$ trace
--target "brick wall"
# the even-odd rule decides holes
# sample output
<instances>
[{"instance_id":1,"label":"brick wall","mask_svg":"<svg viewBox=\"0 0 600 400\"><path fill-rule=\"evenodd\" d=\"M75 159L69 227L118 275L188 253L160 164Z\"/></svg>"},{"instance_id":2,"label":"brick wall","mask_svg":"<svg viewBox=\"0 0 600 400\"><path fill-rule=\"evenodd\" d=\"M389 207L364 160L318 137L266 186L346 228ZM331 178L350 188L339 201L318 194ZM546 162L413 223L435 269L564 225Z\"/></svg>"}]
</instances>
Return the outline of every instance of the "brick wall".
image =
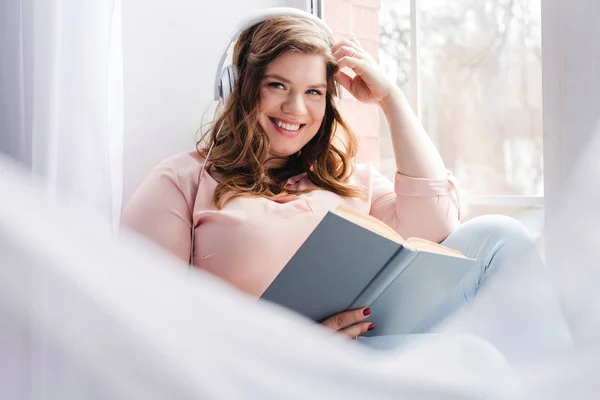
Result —
<instances>
[{"instance_id":1,"label":"brick wall","mask_svg":"<svg viewBox=\"0 0 600 400\"><path fill-rule=\"evenodd\" d=\"M325 0L324 5L324 19L333 31L337 39L356 37L363 47L377 60L379 48L379 31L378 14L381 0ZM344 93L341 106L341 110L345 119L358 137L359 143L359 151L356 161L379 161L380 157L379 130L380 121L377 106L358 102L349 93Z\"/></svg>"}]
</instances>

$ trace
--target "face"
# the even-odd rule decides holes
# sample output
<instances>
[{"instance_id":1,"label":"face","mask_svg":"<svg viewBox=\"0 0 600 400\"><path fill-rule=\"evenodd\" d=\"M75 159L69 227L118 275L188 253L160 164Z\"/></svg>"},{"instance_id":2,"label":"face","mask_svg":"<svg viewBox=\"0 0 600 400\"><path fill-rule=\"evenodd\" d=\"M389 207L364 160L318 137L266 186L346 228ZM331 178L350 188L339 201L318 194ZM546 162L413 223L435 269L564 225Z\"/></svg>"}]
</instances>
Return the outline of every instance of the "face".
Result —
<instances>
[{"instance_id":1,"label":"face","mask_svg":"<svg viewBox=\"0 0 600 400\"><path fill-rule=\"evenodd\" d=\"M259 123L268 136L270 141L269 157L287 157L297 152L315 136L319 129L325 114L326 104L326 67L324 58L319 55L315 55L295 53L287 53L282 55L267 66L261 85L261 98L259 110ZM279 159L279 163L286 161Z\"/></svg>"}]
</instances>

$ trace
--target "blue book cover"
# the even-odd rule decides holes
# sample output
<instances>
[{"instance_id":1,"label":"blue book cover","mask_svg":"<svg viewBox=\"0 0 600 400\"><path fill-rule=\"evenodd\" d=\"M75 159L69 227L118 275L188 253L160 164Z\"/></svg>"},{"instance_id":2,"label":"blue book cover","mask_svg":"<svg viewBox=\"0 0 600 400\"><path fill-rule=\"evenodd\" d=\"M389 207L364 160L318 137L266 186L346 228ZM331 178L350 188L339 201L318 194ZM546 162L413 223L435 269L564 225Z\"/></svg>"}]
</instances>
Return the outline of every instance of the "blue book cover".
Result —
<instances>
[{"instance_id":1,"label":"blue book cover","mask_svg":"<svg viewBox=\"0 0 600 400\"><path fill-rule=\"evenodd\" d=\"M273 302L297 312L317 322L343 311L368 306L372 313L367 320L375 324L376 329L365 334L369 336L423 332L444 312L444 306L452 296L462 295L461 283L465 276L477 268L476 261L465 257L456 251L426 240L416 238L404 239L382 222L370 216L345 208L339 208L328 213L264 293L260 299Z\"/></svg>"}]
</instances>

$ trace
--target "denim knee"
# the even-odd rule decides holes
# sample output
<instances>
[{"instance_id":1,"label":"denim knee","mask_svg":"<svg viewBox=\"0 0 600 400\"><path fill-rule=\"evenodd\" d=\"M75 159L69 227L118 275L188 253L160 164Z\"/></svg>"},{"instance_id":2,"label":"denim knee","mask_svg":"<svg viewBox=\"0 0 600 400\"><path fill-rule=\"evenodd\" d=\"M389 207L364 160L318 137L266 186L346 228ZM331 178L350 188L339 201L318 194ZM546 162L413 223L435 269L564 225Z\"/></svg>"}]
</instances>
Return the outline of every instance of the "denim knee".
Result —
<instances>
[{"instance_id":1,"label":"denim knee","mask_svg":"<svg viewBox=\"0 0 600 400\"><path fill-rule=\"evenodd\" d=\"M525 226L515 219L504 215L483 215L474 218L461 225L460 229L467 231L470 237L479 237L497 243L502 247L507 247L516 254L521 253L524 257L533 253L537 254L537 250L535 240Z\"/></svg>"},{"instance_id":2,"label":"denim knee","mask_svg":"<svg viewBox=\"0 0 600 400\"><path fill-rule=\"evenodd\" d=\"M536 250L536 245L532 236L529 232L520 222L513 218L501 215L483 215L472 219L464 223L442 243L456 249L471 257L477 258L486 263L500 251L503 254L510 254L510 256L525 256L534 255L540 257Z\"/></svg>"},{"instance_id":3,"label":"denim knee","mask_svg":"<svg viewBox=\"0 0 600 400\"><path fill-rule=\"evenodd\" d=\"M524 225L515 219L504 215L488 214L490 215L484 215L473 218L461 225L461 228L467 228L473 231L473 233L477 232L481 234L492 234L507 238L514 238L517 240L530 241L534 240L531 235Z\"/></svg>"}]
</instances>

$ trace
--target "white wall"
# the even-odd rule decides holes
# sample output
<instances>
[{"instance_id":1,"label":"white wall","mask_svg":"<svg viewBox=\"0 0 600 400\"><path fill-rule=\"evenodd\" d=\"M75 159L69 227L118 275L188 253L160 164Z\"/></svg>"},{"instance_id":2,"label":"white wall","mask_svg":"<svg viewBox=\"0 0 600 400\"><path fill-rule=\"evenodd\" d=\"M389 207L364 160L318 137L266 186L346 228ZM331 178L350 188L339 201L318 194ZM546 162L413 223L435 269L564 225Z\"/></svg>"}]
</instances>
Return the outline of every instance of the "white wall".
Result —
<instances>
[{"instance_id":1,"label":"white wall","mask_svg":"<svg viewBox=\"0 0 600 400\"><path fill-rule=\"evenodd\" d=\"M214 76L220 55L238 21L249 12L262 8L277 6L291 6L307 10L309 0L220 0L216 1L202 0L130 0L123 2L124 113L124 177L123 200L124 204L151 169L163 159L180 151L193 150L195 145L195 135L203 114L212 105Z\"/></svg>"}]
</instances>

